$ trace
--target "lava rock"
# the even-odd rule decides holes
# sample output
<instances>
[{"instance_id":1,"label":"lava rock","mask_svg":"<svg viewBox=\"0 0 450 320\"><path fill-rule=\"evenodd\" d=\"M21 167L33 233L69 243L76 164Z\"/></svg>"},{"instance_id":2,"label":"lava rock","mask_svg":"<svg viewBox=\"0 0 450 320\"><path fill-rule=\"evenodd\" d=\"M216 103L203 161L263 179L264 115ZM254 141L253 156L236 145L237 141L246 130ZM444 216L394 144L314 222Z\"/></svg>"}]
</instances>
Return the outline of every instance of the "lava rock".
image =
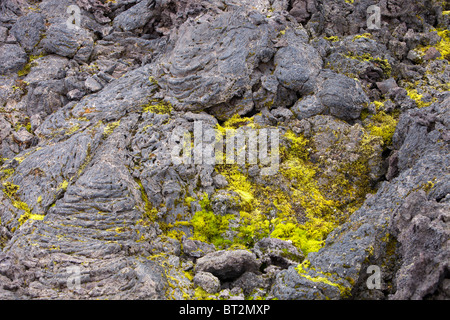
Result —
<instances>
[{"instance_id":1,"label":"lava rock","mask_svg":"<svg viewBox=\"0 0 450 320\"><path fill-rule=\"evenodd\" d=\"M223 250L212 253L210 253L199 259L197 261L195 268L196 273L201 271L210 272L221 280L223 281L232 280L237 278L246 272L258 272L259 266L260 265L254 254L246 250Z\"/></svg>"},{"instance_id":2,"label":"lava rock","mask_svg":"<svg viewBox=\"0 0 450 320\"><path fill-rule=\"evenodd\" d=\"M285 269L292 265L296 265L304 260L304 255L290 242L275 238L264 238L256 243L253 251L257 256L261 263L267 267L273 265L278 266Z\"/></svg>"},{"instance_id":3,"label":"lava rock","mask_svg":"<svg viewBox=\"0 0 450 320\"><path fill-rule=\"evenodd\" d=\"M205 290L207 293L214 294L220 291L221 286L220 284L220 280L212 274L208 272L197 272L194 277L193 279L193 283L197 286L198 286Z\"/></svg>"},{"instance_id":4,"label":"lava rock","mask_svg":"<svg viewBox=\"0 0 450 320\"><path fill-rule=\"evenodd\" d=\"M332 72L323 72L325 79L318 94L319 99L324 106L328 108L331 115L343 120L353 120L359 118L363 108L368 105L369 101L359 82L343 75Z\"/></svg>"},{"instance_id":5,"label":"lava rock","mask_svg":"<svg viewBox=\"0 0 450 320\"><path fill-rule=\"evenodd\" d=\"M203 242L198 240L194 240L186 238L183 238L182 243L183 251L188 257L195 258L200 258L210 253L215 252L215 248L214 245Z\"/></svg>"},{"instance_id":6,"label":"lava rock","mask_svg":"<svg viewBox=\"0 0 450 320\"><path fill-rule=\"evenodd\" d=\"M25 51L30 52L38 45L42 38L43 33L46 30L44 16L40 13L32 12L25 16L20 17L11 29L10 31L15 37Z\"/></svg>"},{"instance_id":7,"label":"lava rock","mask_svg":"<svg viewBox=\"0 0 450 320\"><path fill-rule=\"evenodd\" d=\"M28 61L28 58L26 53L19 45L15 44L0 44L0 74L5 74L9 73L16 72L24 68Z\"/></svg>"}]
</instances>

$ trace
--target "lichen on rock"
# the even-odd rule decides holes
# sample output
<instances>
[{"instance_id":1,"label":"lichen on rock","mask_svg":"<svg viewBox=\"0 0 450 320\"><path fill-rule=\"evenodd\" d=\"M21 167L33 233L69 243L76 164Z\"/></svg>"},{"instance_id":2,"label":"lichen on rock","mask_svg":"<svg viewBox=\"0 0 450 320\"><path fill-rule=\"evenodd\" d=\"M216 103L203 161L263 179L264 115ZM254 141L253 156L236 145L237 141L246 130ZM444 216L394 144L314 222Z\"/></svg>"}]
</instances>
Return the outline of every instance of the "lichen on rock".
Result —
<instances>
[{"instance_id":1,"label":"lichen on rock","mask_svg":"<svg viewBox=\"0 0 450 320\"><path fill-rule=\"evenodd\" d=\"M449 129L449 8L445 2L424 0L380 2L366 1L318 0L196 1L3 0L0 5L0 299L442 299L448 299ZM227 134L243 149L232 152L241 156L255 146L262 153L243 162L226 160ZM367 28L367 9L372 4L380 6L381 24L377 31ZM82 18L79 26L67 25L69 5L78 5ZM380 287L368 289L369 266L380 268ZM278 154L275 173L266 175L270 152ZM268 139L266 155L259 135ZM277 132L276 138L260 133Z\"/></svg>"}]
</instances>

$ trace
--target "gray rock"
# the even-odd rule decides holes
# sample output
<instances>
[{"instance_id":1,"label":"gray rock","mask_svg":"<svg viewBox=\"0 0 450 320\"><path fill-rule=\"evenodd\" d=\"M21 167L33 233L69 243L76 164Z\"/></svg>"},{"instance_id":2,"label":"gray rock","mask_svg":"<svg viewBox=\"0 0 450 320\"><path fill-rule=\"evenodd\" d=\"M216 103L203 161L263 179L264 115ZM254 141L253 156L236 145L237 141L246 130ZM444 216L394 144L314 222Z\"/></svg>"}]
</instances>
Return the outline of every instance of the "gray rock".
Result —
<instances>
[{"instance_id":1,"label":"gray rock","mask_svg":"<svg viewBox=\"0 0 450 320\"><path fill-rule=\"evenodd\" d=\"M223 281L232 280L237 278L246 272L258 272L259 265L254 254L246 250L236 250L228 251L222 250L216 252L210 253L199 259L197 261L195 268L195 273L203 271L211 273Z\"/></svg>"},{"instance_id":2,"label":"gray rock","mask_svg":"<svg viewBox=\"0 0 450 320\"><path fill-rule=\"evenodd\" d=\"M391 78L382 82L377 82L376 84L381 93L385 95L386 94L390 91L396 88L398 88L398 86L394 78Z\"/></svg>"},{"instance_id":3,"label":"gray rock","mask_svg":"<svg viewBox=\"0 0 450 320\"><path fill-rule=\"evenodd\" d=\"M410 50L407 55L407 59L408 59L417 64L420 64L423 60L423 58L421 54L415 50Z\"/></svg>"},{"instance_id":4,"label":"gray rock","mask_svg":"<svg viewBox=\"0 0 450 320\"><path fill-rule=\"evenodd\" d=\"M151 1L41 0L37 14L22 0L0 0L0 188L0 299L183 299L194 296L194 284L213 285L212 292L229 287L218 298L239 299L263 297L269 299L449 299L448 271L449 133L448 95L446 87L450 80L448 62L444 59L420 59L413 64L404 60L409 50L436 45L441 39L426 21L445 26L448 22L437 1L432 10L415 2L403 7L400 1L379 2L383 16L381 28L375 32L366 30L368 0L351 3L339 0L318 1L308 0L210 0ZM233 180L228 181L211 165L173 164L173 132L193 131L194 121L201 121L210 129L237 114L254 117L255 128L278 128L282 136L288 129L308 139L308 160L314 164L317 187L340 208L328 216L342 223L327 236L324 248L305 257L291 243L274 239L254 239L253 253L244 250L215 252L214 245L187 239L195 232L189 222L201 207L198 200L206 193L210 200L207 209L219 215L233 215L223 236L225 246L239 235L243 205L229 189L237 188ZM372 113L401 114L392 145L384 146L381 138L370 134L371 117L360 119L362 107ZM261 177L258 164L240 168L247 181L255 184L255 202L261 202L259 188L271 186L288 193L295 182L280 177ZM82 9L81 30L66 30L67 7L74 3ZM367 290L368 266L380 266L382 288ZM412 82L431 106L419 109L403 86ZM306 220L302 204L292 199L299 224ZM23 128L17 132L11 127L27 123L29 116L33 135ZM51 53L28 64L27 54L38 55ZM182 271L197 270L193 284ZM367 103L387 99L382 108ZM282 157L281 169L293 163ZM268 207L268 220L278 214ZM46 26L50 26L45 39L39 42ZM293 144L282 137L283 149ZM81 286L70 286L77 275ZM95 80L91 92L84 83ZM19 69L29 75L18 78Z\"/></svg>"},{"instance_id":5,"label":"gray rock","mask_svg":"<svg viewBox=\"0 0 450 320\"><path fill-rule=\"evenodd\" d=\"M240 207L238 194L234 192L230 191L220 190L215 195L211 197L211 207L214 213L222 216L227 214L231 214L237 211Z\"/></svg>"},{"instance_id":6,"label":"gray rock","mask_svg":"<svg viewBox=\"0 0 450 320\"><path fill-rule=\"evenodd\" d=\"M257 289L266 289L269 283L262 275L258 275L252 272L246 272L229 285L233 288L240 288L242 289L245 296L247 296L251 294Z\"/></svg>"},{"instance_id":7,"label":"gray rock","mask_svg":"<svg viewBox=\"0 0 450 320\"><path fill-rule=\"evenodd\" d=\"M325 79L318 94L319 99L324 106L328 108L331 115L343 120L353 120L359 118L362 109L368 105L369 100L362 88L359 82L345 76L331 72L323 73Z\"/></svg>"},{"instance_id":8,"label":"gray rock","mask_svg":"<svg viewBox=\"0 0 450 320\"><path fill-rule=\"evenodd\" d=\"M83 97L84 97L86 93L78 89L73 89L67 93L67 97L71 100L79 100Z\"/></svg>"},{"instance_id":9,"label":"gray rock","mask_svg":"<svg viewBox=\"0 0 450 320\"><path fill-rule=\"evenodd\" d=\"M94 41L90 33L86 30L82 28L69 29L65 23L57 23L51 25L46 32L46 38L42 41L44 49L49 53L54 53L58 55L74 59L81 62L87 62L89 59L94 47Z\"/></svg>"},{"instance_id":10,"label":"gray rock","mask_svg":"<svg viewBox=\"0 0 450 320\"><path fill-rule=\"evenodd\" d=\"M295 103L291 110L299 120L310 118L310 117L324 113L326 109L314 94L313 96L308 96L301 99Z\"/></svg>"},{"instance_id":11,"label":"gray rock","mask_svg":"<svg viewBox=\"0 0 450 320\"><path fill-rule=\"evenodd\" d=\"M23 127L19 129L19 131L13 133L13 138L17 143L21 145L25 145L30 146L32 141L34 137L31 133L28 132L26 128Z\"/></svg>"},{"instance_id":12,"label":"gray rock","mask_svg":"<svg viewBox=\"0 0 450 320\"><path fill-rule=\"evenodd\" d=\"M424 56L423 59L427 61L428 60L432 60L441 57L441 54L436 48L432 47L426 51Z\"/></svg>"},{"instance_id":13,"label":"gray rock","mask_svg":"<svg viewBox=\"0 0 450 320\"><path fill-rule=\"evenodd\" d=\"M296 265L304 260L304 254L300 251L290 242L279 239L273 238L264 238L256 243L254 247L253 251L261 262L263 264L268 267L272 265L278 266L285 269L292 265Z\"/></svg>"},{"instance_id":14,"label":"gray rock","mask_svg":"<svg viewBox=\"0 0 450 320\"><path fill-rule=\"evenodd\" d=\"M0 27L0 42L5 42L7 38L8 34L8 28L1 26Z\"/></svg>"},{"instance_id":15,"label":"gray rock","mask_svg":"<svg viewBox=\"0 0 450 320\"><path fill-rule=\"evenodd\" d=\"M62 57L55 55L46 55L48 56L41 57L33 61L30 67L30 71L24 79L24 81L28 82L31 86L35 85L39 86L44 82L49 80L53 80L60 79L64 78L66 74L65 70L68 65L69 61L67 58Z\"/></svg>"},{"instance_id":16,"label":"gray rock","mask_svg":"<svg viewBox=\"0 0 450 320\"><path fill-rule=\"evenodd\" d=\"M182 239L183 253L192 258L200 258L204 256L209 253L211 253L215 251L215 249L214 245L205 243L198 240L193 240L186 238Z\"/></svg>"},{"instance_id":17,"label":"gray rock","mask_svg":"<svg viewBox=\"0 0 450 320\"><path fill-rule=\"evenodd\" d=\"M222 175L219 174L213 177L214 183L214 185L219 189L224 188L229 185L226 179L223 175Z\"/></svg>"},{"instance_id":18,"label":"gray rock","mask_svg":"<svg viewBox=\"0 0 450 320\"><path fill-rule=\"evenodd\" d=\"M100 91L103 87L101 83L95 78L97 77L90 77L86 79L85 83L85 87L91 92L96 92Z\"/></svg>"},{"instance_id":19,"label":"gray rock","mask_svg":"<svg viewBox=\"0 0 450 320\"><path fill-rule=\"evenodd\" d=\"M198 286L205 290L207 293L214 294L220 291L220 280L212 274L208 272L199 272L197 273L196 273L193 279L193 283L197 286Z\"/></svg>"},{"instance_id":20,"label":"gray rock","mask_svg":"<svg viewBox=\"0 0 450 320\"><path fill-rule=\"evenodd\" d=\"M44 115L48 115L53 113L65 104L64 96L66 92L63 80L45 80L43 81L36 81L31 84L28 88L28 92L24 100L26 105L27 113L30 116L41 113Z\"/></svg>"},{"instance_id":21,"label":"gray rock","mask_svg":"<svg viewBox=\"0 0 450 320\"><path fill-rule=\"evenodd\" d=\"M299 36L292 45L280 49L275 56L276 69L274 73L281 85L302 95L308 94L313 92L317 75L318 75L323 63L317 51L311 46L305 43L302 43ZM286 33L294 32L290 30Z\"/></svg>"},{"instance_id":22,"label":"gray rock","mask_svg":"<svg viewBox=\"0 0 450 320\"><path fill-rule=\"evenodd\" d=\"M396 284L398 289L391 298L401 300L411 300L423 299L428 296L437 296L448 297L448 292L438 288L450 263L450 251L447 245L450 234L448 227L450 219L450 203L439 203L434 200L428 201L425 190L420 190L409 195L394 217L393 231L400 245L401 264L396 274ZM422 280L418 281L419 276Z\"/></svg>"},{"instance_id":23,"label":"gray rock","mask_svg":"<svg viewBox=\"0 0 450 320\"><path fill-rule=\"evenodd\" d=\"M0 116L0 141L2 141L12 132L12 128L10 123L2 116Z\"/></svg>"},{"instance_id":24,"label":"gray rock","mask_svg":"<svg viewBox=\"0 0 450 320\"><path fill-rule=\"evenodd\" d=\"M155 0L144 0L139 2L133 6L129 9L123 12L116 17L113 22L114 27L122 29L124 31L131 31L143 27L153 18L155 14L154 10L155 4Z\"/></svg>"},{"instance_id":25,"label":"gray rock","mask_svg":"<svg viewBox=\"0 0 450 320\"><path fill-rule=\"evenodd\" d=\"M38 45L42 38L43 33L46 30L45 25L44 16L40 13L32 12L25 16L20 17L11 29L9 33L13 34L20 44L25 51L30 52Z\"/></svg>"},{"instance_id":26,"label":"gray rock","mask_svg":"<svg viewBox=\"0 0 450 320\"><path fill-rule=\"evenodd\" d=\"M294 117L294 115L289 109L283 108L277 108L270 111L275 118L279 119L280 122L284 122L288 121Z\"/></svg>"},{"instance_id":27,"label":"gray rock","mask_svg":"<svg viewBox=\"0 0 450 320\"><path fill-rule=\"evenodd\" d=\"M0 74L5 74L9 73L16 72L24 68L28 61L27 55L23 49L18 45L16 44L0 44Z\"/></svg>"},{"instance_id":28,"label":"gray rock","mask_svg":"<svg viewBox=\"0 0 450 320\"><path fill-rule=\"evenodd\" d=\"M204 16L194 23L187 21L181 26L178 34L173 37L172 41L173 50L162 59L158 73L161 77L160 85L171 95L179 99L187 110L202 110L209 107L212 114L221 120L227 119L236 113L245 114L254 108L252 86L256 84L260 77L256 69L261 62L261 54L272 47L269 36L274 31L267 25L256 26L241 14L226 13L213 17Z\"/></svg>"}]
</instances>

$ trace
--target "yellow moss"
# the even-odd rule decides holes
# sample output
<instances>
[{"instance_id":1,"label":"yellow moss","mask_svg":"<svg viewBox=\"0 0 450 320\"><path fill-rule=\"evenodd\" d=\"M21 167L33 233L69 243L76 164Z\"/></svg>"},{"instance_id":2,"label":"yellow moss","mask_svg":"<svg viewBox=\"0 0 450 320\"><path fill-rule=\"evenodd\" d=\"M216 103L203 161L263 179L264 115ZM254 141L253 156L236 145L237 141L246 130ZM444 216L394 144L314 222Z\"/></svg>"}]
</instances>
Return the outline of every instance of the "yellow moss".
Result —
<instances>
[{"instance_id":1,"label":"yellow moss","mask_svg":"<svg viewBox=\"0 0 450 320\"><path fill-rule=\"evenodd\" d=\"M359 39L364 38L372 39L372 34L368 33L364 33L364 34L354 36L353 40L352 40L353 42Z\"/></svg>"},{"instance_id":2,"label":"yellow moss","mask_svg":"<svg viewBox=\"0 0 450 320\"><path fill-rule=\"evenodd\" d=\"M120 120L115 122L109 123L108 123L104 129L103 135L107 136L111 135L114 131L120 124Z\"/></svg>"},{"instance_id":3,"label":"yellow moss","mask_svg":"<svg viewBox=\"0 0 450 320\"><path fill-rule=\"evenodd\" d=\"M224 215L226 216L215 215L210 206L209 199L206 193L203 198L200 202L202 210L195 213L190 222L193 228L193 238L202 241L212 243L217 247L223 247L227 242L223 237L223 233L228 230L229 222L230 218L231 219L235 217L232 215Z\"/></svg>"},{"instance_id":4,"label":"yellow moss","mask_svg":"<svg viewBox=\"0 0 450 320\"><path fill-rule=\"evenodd\" d=\"M335 36L330 36L328 37L324 37L325 40L335 42L339 41L339 37Z\"/></svg>"},{"instance_id":5,"label":"yellow moss","mask_svg":"<svg viewBox=\"0 0 450 320\"><path fill-rule=\"evenodd\" d=\"M441 39L434 47L440 52L441 56L435 59L440 60L444 60L442 59L450 60L450 30L446 29L432 29L431 32L434 31L441 37ZM426 52L431 46L421 46L423 47L418 47L415 51L424 56Z\"/></svg>"},{"instance_id":6,"label":"yellow moss","mask_svg":"<svg viewBox=\"0 0 450 320\"><path fill-rule=\"evenodd\" d=\"M285 135L286 146L281 149L281 156L283 160L278 177L272 180L280 181L279 185L261 185L253 182L243 174L237 165L228 166L224 165L217 166L218 172L226 177L229 184L228 189L237 193L241 207L240 216L240 226L236 229L238 233L236 241L250 247L258 240L269 235L286 240L290 240L305 253L316 251L323 245L323 241L327 234L333 229L334 225L330 216L333 211L334 202L326 199L321 193L315 179L316 171L313 165L308 162L308 140L289 131ZM296 206L300 206L304 210L307 221L302 225L297 222L297 210ZM284 190L282 184L291 185L291 190ZM268 219L272 212L276 212L276 218Z\"/></svg>"},{"instance_id":7,"label":"yellow moss","mask_svg":"<svg viewBox=\"0 0 450 320\"><path fill-rule=\"evenodd\" d=\"M5 195L9 198L12 204L15 208L25 212L25 213L20 216L18 220L19 227L23 225L28 219L35 220L43 220L45 216L43 215L33 214L27 203L21 201L17 194L20 188L19 186L15 185L10 182L4 182L3 185L3 191Z\"/></svg>"},{"instance_id":8,"label":"yellow moss","mask_svg":"<svg viewBox=\"0 0 450 320\"><path fill-rule=\"evenodd\" d=\"M22 70L18 71L18 76L21 77L28 75L30 72L31 68L37 66L37 63L34 61L44 56L43 54L40 55L31 55L29 61L24 67Z\"/></svg>"},{"instance_id":9,"label":"yellow moss","mask_svg":"<svg viewBox=\"0 0 450 320\"><path fill-rule=\"evenodd\" d=\"M58 187L58 189L67 190L68 185L68 181L66 180L64 180Z\"/></svg>"},{"instance_id":10,"label":"yellow moss","mask_svg":"<svg viewBox=\"0 0 450 320\"><path fill-rule=\"evenodd\" d=\"M141 198L144 203L144 216L149 220L152 222L155 222L157 218L158 210L154 208L152 204L149 200L146 192L144 187L143 187L142 183L139 179L135 179L136 183L138 184L141 195Z\"/></svg>"},{"instance_id":11,"label":"yellow moss","mask_svg":"<svg viewBox=\"0 0 450 320\"><path fill-rule=\"evenodd\" d=\"M173 107L170 102L169 102L162 100L156 99L152 99L154 100L150 100L148 104L142 106L143 108L143 112L150 112L158 114L171 114L173 110Z\"/></svg>"},{"instance_id":12,"label":"yellow moss","mask_svg":"<svg viewBox=\"0 0 450 320\"><path fill-rule=\"evenodd\" d=\"M173 229L169 231L168 230L167 237L181 241L184 235L185 237L186 235L183 231L174 229Z\"/></svg>"},{"instance_id":13,"label":"yellow moss","mask_svg":"<svg viewBox=\"0 0 450 320\"><path fill-rule=\"evenodd\" d=\"M388 78L391 76L392 72L392 67L387 59L383 59L378 57L375 57L375 58L368 53L365 53L361 55L357 55L350 51L345 55L344 56L351 59L357 60L363 62L371 62L375 65L382 69L384 74ZM355 36L355 38L359 37L360 38L364 36Z\"/></svg>"},{"instance_id":14,"label":"yellow moss","mask_svg":"<svg viewBox=\"0 0 450 320\"><path fill-rule=\"evenodd\" d=\"M431 102L425 102L422 100L423 96L422 94L419 94L417 89L406 89L409 97L413 100L416 101L418 107L421 108L427 107L431 105L433 103Z\"/></svg>"},{"instance_id":15,"label":"yellow moss","mask_svg":"<svg viewBox=\"0 0 450 320\"><path fill-rule=\"evenodd\" d=\"M80 129L80 125L78 124L75 125L66 130L66 135L71 135L78 131Z\"/></svg>"},{"instance_id":16,"label":"yellow moss","mask_svg":"<svg viewBox=\"0 0 450 320\"><path fill-rule=\"evenodd\" d=\"M383 140L383 145L388 146L392 144L392 138L395 132L396 127L398 122L393 116L387 114L382 110L375 115L371 117L371 123L367 127L371 135L381 137Z\"/></svg>"},{"instance_id":17,"label":"yellow moss","mask_svg":"<svg viewBox=\"0 0 450 320\"><path fill-rule=\"evenodd\" d=\"M299 275L304 278L316 283L321 283L332 286L338 288L342 297L346 297L350 296L351 289L348 287L338 283L331 281L330 279L332 275L329 273L324 273L316 270L310 267L310 263L309 260L305 260L304 262L300 264L295 268ZM310 270L314 273L319 275L317 276L313 277L306 273Z\"/></svg>"},{"instance_id":18,"label":"yellow moss","mask_svg":"<svg viewBox=\"0 0 450 320\"><path fill-rule=\"evenodd\" d=\"M158 82L154 77L150 76L149 79L150 82L155 85L158 85Z\"/></svg>"},{"instance_id":19,"label":"yellow moss","mask_svg":"<svg viewBox=\"0 0 450 320\"><path fill-rule=\"evenodd\" d=\"M215 298L215 296L208 293L203 289L201 287L197 287L195 290L194 300L214 300Z\"/></svg>"},{"instance_id":20,"label":"yellow moss","mask_svg":"<svg viewBox=\"0 0 450 320\"><path fill-rule=\"evenodd\" d=\"M3 169L0 171L2 175L2 180L5 180L12 176L14 173L15 172L14 169Z\"/></svg>"},{"instance_id":21,"label":"yellow moss","mask_svg":"<svg viewBox=\"0 0 450 320\"><path fill-rule=\"evenodd\" d=\"M241 127L244 126L254 127L254 119L252 118L246 117L242 117L238 114L235 114L235 115L226 121L224 123L222 127L226 129L236 129Z\"/></svg>"},{"instance_id":22,"label":"yellow moss","mask_svg":"<svg viewBox=\"0 0 450 320\"><path fill-rule=\"evenodd\" d=\"M189 197L189 196L184 199L184 204L188 207L190 208L191 206L191 202L196 201L196 199L192 197Z\"/></svg>"}]
</instances>

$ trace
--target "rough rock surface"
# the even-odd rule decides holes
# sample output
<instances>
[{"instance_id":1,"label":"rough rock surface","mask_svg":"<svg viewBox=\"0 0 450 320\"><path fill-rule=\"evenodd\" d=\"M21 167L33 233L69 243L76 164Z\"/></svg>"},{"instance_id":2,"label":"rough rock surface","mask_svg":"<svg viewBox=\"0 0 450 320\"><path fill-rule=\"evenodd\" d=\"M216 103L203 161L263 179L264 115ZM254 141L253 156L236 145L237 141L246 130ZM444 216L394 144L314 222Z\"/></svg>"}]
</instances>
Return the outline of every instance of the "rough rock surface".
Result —
<instances>
[{"instance_id":1,"label":"rough rock surface","mask_svg":"<svg viewBox=\"0 0 450 320\"><path fill-rule=\"evenodd\" d=\"M211 273L222 280L229 280L236 279L245 272L258 271L259 267L259 264L256 259L255 255L245 250L236 250L232 251L219 251L212 253L210 253L199 259L197 261L195 268L196 273L204 271Z\"/></svg>"},{"instance_id":2,"label":"rough rock surface","mask_svg":"<svg viewBox=\"0 0 450 320\"><path fill-rule=\"evenodd\" d=\"M428 0L363 1L326 0L114 0L1 0L0 5L0 299L204 299L449 299L450 125L449 7L445 2ZM174 163L174 147L183 151L176 156L188 157L191 144L205 159L219 142L211 132L225 133L239 128L245 132L249 143L255 142L254 130L279 130L279 171L270 177L261 174L266 155L260 154L256 164ZM379 31L367 27L367 9L372 5L380 5L381 23ZM80 27L67 27L69 5L80 7ZM182 140L186 133L193 135L202 121L202 134L191 141ZM275 151L277 140L273 137L268 148Z\"/></svg>"}]
</instances>

